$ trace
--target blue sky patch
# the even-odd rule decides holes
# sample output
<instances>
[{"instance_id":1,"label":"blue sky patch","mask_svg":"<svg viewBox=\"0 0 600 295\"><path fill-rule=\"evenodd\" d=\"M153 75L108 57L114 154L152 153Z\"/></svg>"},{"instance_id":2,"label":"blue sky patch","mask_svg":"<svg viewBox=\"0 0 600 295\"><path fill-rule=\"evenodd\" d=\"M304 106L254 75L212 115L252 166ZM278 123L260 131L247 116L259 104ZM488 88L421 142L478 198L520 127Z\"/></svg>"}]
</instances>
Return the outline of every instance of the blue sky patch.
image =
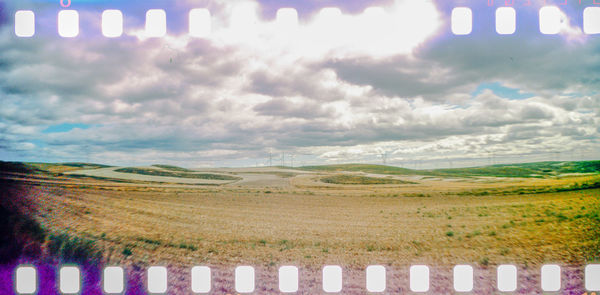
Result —
<instances>
[{"instance_id":1,"label":"blue sky patch","mask_svg":"<svg viewBox=\"0 0 600 295\"><path fill-rule=\"evenodd\" d=\"M29 140L29 142L37 146L38 147L45 147L47 146L46 142L43 141L38 139L32 139L34 140Z\"/></svg>"},{"instance_id":2,"label":"blue sky patch","mask_svg":"<svg viewBox=\"0 0 600 295\"><path fill-rule=\"evenodd\" d=\"M67 132L77 128L82 129L87 129L91 127L92 127L92 125L80 123L61 123L63 124L52 125L41 132L46 134L51 133L58 133Z\"/></svg>"},{"instance_id":3,"label":"blue sky patch","mask_svg":"<svg viewBox=\"0 0 600 295\"><path fill-rule=\"evenodd\" d=\"M472 96L476 96L482 93L486 89L488 89L498 96L509 99L524 99L529 98L535 95L531 93L522 93L519 89L506 87L499 82L495 82L491 83L487 82L488 83L482 83L478 85L476 89L472 92Z\"/></svg>"}]
</instances>

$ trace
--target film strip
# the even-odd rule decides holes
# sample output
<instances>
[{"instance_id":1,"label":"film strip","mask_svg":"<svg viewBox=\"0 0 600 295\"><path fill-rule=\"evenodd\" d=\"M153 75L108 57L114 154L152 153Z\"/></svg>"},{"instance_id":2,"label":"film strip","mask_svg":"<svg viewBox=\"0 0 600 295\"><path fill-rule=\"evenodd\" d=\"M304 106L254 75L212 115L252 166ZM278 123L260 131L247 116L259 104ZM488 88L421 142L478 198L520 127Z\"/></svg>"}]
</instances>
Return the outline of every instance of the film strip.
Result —
<instances>
[{"instance_id":1,"label":"film strip","mask_svg":"<svg viewBox=\"0 0 600 295\"><path fill-rule=\"evenodd\" d=\"M36 268L30 265L21 265L15 269L14 283L16 294L36 294L38 287ZM105 294L123 294L126 290L125 270L118 266L110 266L103 269L102 289ZM60 267L57 288L63 294L79 294L81 290L81 272L79 268L73 265ZM166 294L168 290L168 269L163 266L151 266L146 271L146 282L147 292L151 294ZM336 265L327 265L322 268L322 291L328 293L338 293L343 292L343 268ZM516 292L519 282L517 267L513 265L499 265L496 270L497 276L497 291L504 292ZM365 272L366 280L365 291L371 293L381 293L386 291L386 267L381 265L371 265L366 268ZM409 288L411 292L421 293L430 291L430 268L425 265L413 265L408 270L410 279ZM195 266L190 270L191 278L190 291L197 294L211 293L211 268L204 266ZM300 270L295 266L280 266L278 273L278 284L280 293L296 293L299 289L299 276ZM470 265L456 265L453 269L453 285L456 292L472 292L474 287L474 268ZM543 265L540 270L541 280L540 291L547 292L559 292L561 288L561 267L557 265ZM255 293L255 269L251 266L237 266L235 270L235 293ZM590 264L585 267L585 289L589 291L600 291L600 264Z\"/></svg>"},{"instance_id":2,"label":"film strip","mask_svg":"<svg viewBox=\"0 0 600 295\"><path fill-rule=\"evenodd\" d=\"M539 30L542 34L551 35L559 34L565 21L565 13L556 6L544 6L539 9ZM195 37L209 37L211 30L211 15L210 10L203 8L189 10L189 35ZM146 12L145 37L153 38L164 37L168 33L167 22L167 16L165 10L159 9L151 9ZM124 33L123 22L124 14L119 10L110 9L102 12L101 30L103 35L108 38L120 37ZM455 7L451 13L451 30L454 35L468 35L472 32L473 24L473 11L468 7ZM63 10L58 13L57 20L57 30L60 37L71 38L79 36L79 13L75 10ZM495 15L495 25L497 34L504 35L510 35L516 33L516 11L514 7L497 7ZM20 10L15 13L15 35L19 37L31 37L35 35L35 13L30 10ZM600 34L600 7L590 6L583 9L583 21L582 26L584 34ZM282 8L277 11L276 21L277 25L290 31L298 25L298 12L293 8ZM319 14L334 21L341 16L341 10L337 8L323 8ZM378 8L369 8L365 10L365 14L373 14L376 18L386 13Z\"/></svg>"},{"instance_id":3,"label":"film strip","mask_svg":"<svg viewBox=\"0 0 600 295\"><path fill-rule=\"evenodd\" d=\"M194 39L229 38L242 40L249 35L256 32L251 29L256 25L254 16L247 14L247 6L232 9L229 22L214 21L222 16L208 8L185 8L185 12L177 16L184 20L185 33L181 34L171 27L172 13L167 9L144 9L145 15L141 14L135 16L143 21L143 26L128 25L129 10L105 9L92 14L71 7L71 0L62 0L54 22L40 22L39 18L54 19L54 10L41 12L29 7L22 9L15 5L18 9L10 14L15 17L9 21L14 28L13 35L22 44L41 36L40 27L45 25L44 30L56 32L59 37L71 40L85 40L86 34L102 34L103 38L114 39L116 43L121 38L134 36L143 40L150 39L163 39L167 42L178 43L168 38L173 36ZM256 33L292 42L294 34L299 32L304 26L315 25L307 34L326 28L330 34L321 39L325 47L329 46L329 37L341 31L358 31L367 37L371 30L385 27L390 33L397 29L398 22L383 7L368 7L363 12L351 15L353 20L342 19L351 14L344 14L342 9L335 7L321 8L310 21L302 22L300 18L303 14L294 8L287 7L276 9L275 20L267 20L269 27L262 27L265 31ZM574 11L567 9L567 0L563 2L540 1L537 6L532 5L532 1L524 1L524 5L535 11L537 27L533 29L543 35L575 34L592 36L600 34L600 4L595 0L584 3L580 0L576 18L581 21L577 23L569 23L568 14ZM430 266L424 265L413 265L404 269L383 265L369 265L359 273L365 280L360 290L369 293L389 293L388 285L392 279L389 274L391 268L408 276L408 282L404 290L416 293L431 293L434 280ZM532 27L525 28L518 23L519 9L517 1L499 1L487 0L489 9L494 11L493 18L486 19L486 25L493 25L496 35L506 36L517 35L521 29L532 31ZM468 38L482 22L477 10L463 3L451 3L446 17L449 21L442 24L442 31L446 34ZM62 264L56 270L57 275L53 287L62 294L84 294L85 283L83 279L86 271L76 264ZM39 267L33 263L18 265L12 273L12 285L14 294L38 294L43 284L49 284L40 280ZM535 270L540 279L533 293L575 294L564 290L564 282L565 275L560 263L543 265ZM103 294L128 294L128 269L124 266L110 264L103 267L101 273L100 288ZM517 265L509 264L501 264L494 267L495 279L494 292L514 293L519 291L519 284L530 277L521 273ZM215 276L215 268L204 265L192 267L186 275L190 282L185 292L199 294L218 294L213 287ZM370 47L367 41L357 45L368 52L388 57L398 52L407 53L421 43L423 39L409 40L406 48L393 42L388 42L389 34L374 34L369 40L376 44ZM146 294L172 294L169 278L169 268L164 266L151 266L143 270L143 283ZM478 268L468 264L459 264L452 267L452 291L458 293L481 293L477 288L477 276ZM302 266L286 265L279 267L277 273L271 275L277 278L278 293L302 293L302 278L306 271ZM324 265L316 276L320 277L319 290L325 293L345 293L346 269L339 265ZM234 291L238 293L258 293L257 288L260 279L254 266L247 265L236 266L230 275L233 279ZM581 265L578 279L584 283L581 289L591 292L600 292L600 266L597 262L597 257L585 257L586 262ZM167 246L173 251L184 249L196 249L194 245L175 245L173 241L153 240L142 237L130 237L147 248ZM225 185L243 179L235 173L216 172L209 181L198 184L205 185ZM597 189L597 183L590 185L586 182L558 188L542 189L542 193L550 193L570 190ZM456 228L448 229L454 225L444 223L444 230L440 235L443 239L454 237ZM165 172L174 167L158 170L141 171L142 174L159 177L172 174ZM127 108L138 108L139 104L135 106L118 101L114 107L117 113ZM75 175L71 177L106 178L123 182L125 180L100 175ZM407 196L411 198L427 198L432 196L425 193L411 191ZM347 40L333 40L331 47L342 48L351 42ZM401 23L403 32L410 32L410 20ZM388 178L389 183L404 184L412 181ZM560 213L546 213L561 220L570 218ZM84 19L88 24L93 23L91 30L81 30ZM385 166L389 152L383 151L380 156ZM510 89L496 85L486 85L499 91ZM466 193L486 195L490 192L481 192L474 189ZM265 246L268 242L260 237L257 243L248 242ZM131 255L131 250L125 254L129 244L125 244L124 259ZM281 167L285 168L285 152L282 152ZM230 35L228 30L239 30L244 33ZM466 240L472 236L465 229L462 233ZM280 175L293 174L293 171L277 171ZM137 179L134 185L152 182ZM169 53L168 62L166 68L172 64L173 58ZM84 124L81 128L76 127L70 128L84 130L91 127ZM273 167L270 149L268 167ZM497 235L495 230L485 234L491 237ZM586 213L585 218L594 218L593 213ZM393 44L388 48L379 48L383 44ZM59 177L68 177L69 174L60 172ZM498 193L501 189L491 188L492 193ZM386 197L399 196L391 191ZM340 38L352 39L351 33ZM472 92L486 91L485 86ZM515 226L511 219L506 228ZM271 187L263 193L272 195ZM545 219L537 218L536 223L543 223ZM493 159L494 153L486 151L489 157ZM476 229L474 236L482 235L480 231ZM283 248L287 247L287 240L281 243ZM528 193L532 189L513 193ZM422 214L420 204L416 214ZM535 117L546 115L533 112ZM428 111L436 112L436 108L431 107ZM190 172L176 167L182 173ZM366 252L373 251L368 244ZM328 248L323 248L320 252L328 252ZM180 55L184 51L180 48L177 51ZM26 182L32 180L23 175ZM522 218L534 218L525 214ZM104 239L98 234L96 238L100 240ZM348 173L351 177L355 176L354 172ZM317 51L317 55L327 50ZM294 167L292 154L291 167ZM86 18L95 18L92 22ZM169 44L161 48L170 48ZM92 214L90 210L83 214ZM409 11L402 16L410 15ZM0 59L0 70L3 65ZM351 89L357 92L364 90ZM314 185L316 180L309 184Z\"/></svg>"}]
</instances>

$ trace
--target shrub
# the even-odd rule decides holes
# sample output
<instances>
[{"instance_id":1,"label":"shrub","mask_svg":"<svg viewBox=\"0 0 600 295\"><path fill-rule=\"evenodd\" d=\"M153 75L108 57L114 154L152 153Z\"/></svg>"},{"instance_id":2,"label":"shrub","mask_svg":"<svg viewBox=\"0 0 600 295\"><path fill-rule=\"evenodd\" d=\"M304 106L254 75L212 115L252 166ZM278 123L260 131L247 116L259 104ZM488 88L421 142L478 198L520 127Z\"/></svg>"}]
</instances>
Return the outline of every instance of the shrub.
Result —
<instances>
[{"instance_id":1,"label":"shrub","mask_svg":"<svg viewBox=\"0 0 600 295\"><path fill-rule=\"evenodd\" d=\"M76 237L72 237L65 233L59 234L50 234L48 238L48 249L51 254L56 256L62 263L67 263L99 262L102 258L102 253L96 248L95 241L83 238Z\"/></svg>"},{"instance_id":2,"label":"shrub","mask_svg":"<svg viewBox=\"0 0 600 295\"><path fill-rule=\"evenodd\" d=\"M129 246L129 245L127 246L123 249L122 254L126 257L130 256L131 254L132 256L132 250Z\"/></svg>"},{"instance_id":3,"label":"shrub","mask_svg":"<svg viewBox=\"0 0 600 295\"><path fill-rule=\"evenodd\" d=\"M558 213L556 216L558 219L558 221L564 221L570 219L562 213Z\"/></svg>"},{"instance_id":4,"label":"shrub","mask_svg":"<svg viewBox=\"0 0 600 295\"><path fill-rule=\"evenodd\" d=\"M488 257L484 257L479 261L481 265L486 266L490 265L489 264L489 259Z\"/></svg>"},{"instance_id":5,"label":"shrub","mask_svg":"<svg viewBox=\"0 0 600 295\"><path fill-rule=\"evenodd\" d=\"M157 245L161 245L161 241L157 240L150 239L148 238L140 237L136 240L149 244Z\"/></svg>"},{"instance_id":6,"label":"shrub","mask_svg":"<svg viewBox=\"0 0 600 295\"><path fill-rule=\"evenodd\" d=\"M180 249L187 249L192 251L196 251L198 248L196 246L188 244L182 243L180 243L179 246Z\"/></svg>"}]
</instances>

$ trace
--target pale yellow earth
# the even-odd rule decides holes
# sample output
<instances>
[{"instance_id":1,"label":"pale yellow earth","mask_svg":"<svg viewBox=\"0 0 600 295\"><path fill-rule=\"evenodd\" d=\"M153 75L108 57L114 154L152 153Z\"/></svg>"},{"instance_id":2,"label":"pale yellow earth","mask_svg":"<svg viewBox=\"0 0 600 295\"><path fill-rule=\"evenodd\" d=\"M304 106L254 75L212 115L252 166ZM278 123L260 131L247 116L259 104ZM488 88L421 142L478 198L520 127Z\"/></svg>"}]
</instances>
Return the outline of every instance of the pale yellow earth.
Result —
<instances>
[{"instance_id":1,"label":"pale yellow earth","mask_svg":"<svg viewBox=\"0 0 600 295\"><path fill-rule=\"evenodd\" d=\"M539 266L545 263L558 263L568 269L573 281L580 283L581 267L598 260L599 230L585 215L600 207L600 189L591 189L543 193L544 188L556 188L599 179L598 175L572 175L548 179L475 177L465 178L437 178L418 176L393 176L368 174L372 177L390 177L416 183L392 185L340 185L321 182L320 178L331 174L289 169L270 168L199 170L238 176L243 179L204 186L197 183L186 185L186 178L174 179L139 175L126 177L110 168L71 171L62 176L33 177L16 174L10 176L21 181L39 207L37 217L47 229L92 239L103 250L108 264L137 265L168 265L176 275L169 279L176 293L189 287L189 266L208 265L215 268L215 287L224 292L232 292L232 270L237 265L255 265L262 290L268 292L276 290L277 268L282 265L297 265L303 270L307 291L320 290L320 269L324 264L342 265L348 278L355 278L348 287L357 294L364 291L364 267L373 264L385 265L396 279L390 290L406 290L408 266L415 264L432 265L432 275L440 280L432 284L436 290L444 290L451 285L451 267L456 264L469 264L475 267L477 275L491 284L477 283L484 294L493 289L494 267L499 264L515 264L532 279L519 288L532 291L538 283ZM142 181L144 183L125 183L99 179L71 178L69 173ZM124 248L132 250L130 257L123 254Z\"/></svg>"}]
</instances>

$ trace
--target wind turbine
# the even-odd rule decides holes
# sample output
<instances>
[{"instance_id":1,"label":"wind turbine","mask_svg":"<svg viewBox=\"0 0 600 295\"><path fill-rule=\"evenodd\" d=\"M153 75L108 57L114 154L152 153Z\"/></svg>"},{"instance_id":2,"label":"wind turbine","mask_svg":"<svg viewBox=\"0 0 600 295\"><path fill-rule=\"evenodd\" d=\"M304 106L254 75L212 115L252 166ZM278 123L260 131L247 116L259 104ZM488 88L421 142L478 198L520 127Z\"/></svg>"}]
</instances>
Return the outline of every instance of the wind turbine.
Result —
<instances>
[{"instance_id":1,"label":"wind turbine","mask_svg":"<svg viewBox=\"0 0 600 295\"><path fill-rule=\"evenodd\" d=\"M381 154L383 165L386 165L387 163L387 158L388 154L387 151L385 151Z\"/></svg>"},{"instance_id":2,"label":"wind turbine","mask_svg":"<svg viewBox=\"0 0 600 295\"><path fill-rule=\"evenodd\" d=\"M269 149L269 167L272 167L272 151L273 150Z\"/></svg>"}]
</instances>

